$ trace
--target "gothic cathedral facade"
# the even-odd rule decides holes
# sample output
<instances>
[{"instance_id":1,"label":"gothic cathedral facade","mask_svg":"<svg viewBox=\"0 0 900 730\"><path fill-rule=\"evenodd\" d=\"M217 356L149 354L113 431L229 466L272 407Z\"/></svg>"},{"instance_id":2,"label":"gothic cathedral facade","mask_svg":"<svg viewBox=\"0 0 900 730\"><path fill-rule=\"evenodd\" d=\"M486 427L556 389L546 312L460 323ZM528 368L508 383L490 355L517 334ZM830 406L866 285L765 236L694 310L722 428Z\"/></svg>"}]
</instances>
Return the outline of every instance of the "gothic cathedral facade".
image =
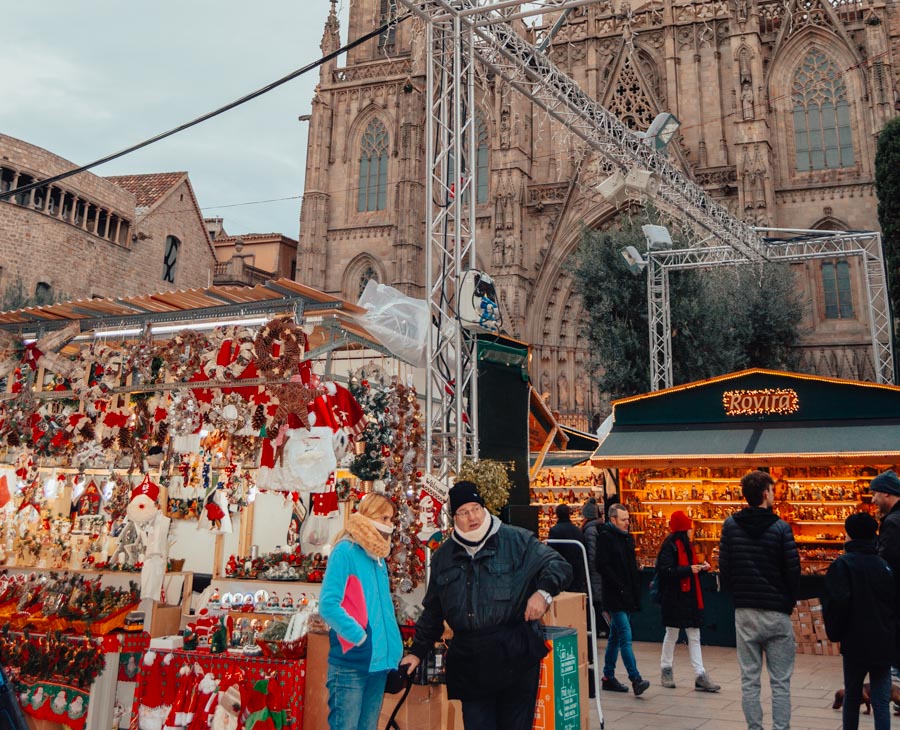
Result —
<instances>
[{"instance_id":1,"label":"gothic cathedral facade","mask_svg":"<svg viewBox=\"0 0 900 730\"><path fill-rule=\"evenodd\" d=\"M645 130L656 114L669 110L681 121L680 138L671 153L708 193L744 220L765 227L868 231L877 226L874 159L878 131L900 108L900 9L893 0L661 0L630 6L628 0L600 0L574 9L550 46L550 58L586 91L635 130ZM344 65L325 63L312 104L297 274L300 281L356 301L367 279L375 278L414 296L424 297L425 65L422 24L412 18L348 52ZM470 165L475 178L478 266L496 279L507 332L533 345L532 378L565 423L584 428L608 406L587 378L588 346L579 333L580 303L566 267L585 227L606 227L614 222L618 211L591 190L604 176L600 163L574 138L531 102L479 68L476 95L476 152ZM804 305L803 371L822 375L874 380L864 273L855 260L815 260L794 266ZM379 26L396 11L394 0L350 0L348 39L353 40ZM341 47L341 31L333 2L321 44L323 55ZM522 32L531 37L537 30L521 26Z\"/></svg>"}]
</instances>

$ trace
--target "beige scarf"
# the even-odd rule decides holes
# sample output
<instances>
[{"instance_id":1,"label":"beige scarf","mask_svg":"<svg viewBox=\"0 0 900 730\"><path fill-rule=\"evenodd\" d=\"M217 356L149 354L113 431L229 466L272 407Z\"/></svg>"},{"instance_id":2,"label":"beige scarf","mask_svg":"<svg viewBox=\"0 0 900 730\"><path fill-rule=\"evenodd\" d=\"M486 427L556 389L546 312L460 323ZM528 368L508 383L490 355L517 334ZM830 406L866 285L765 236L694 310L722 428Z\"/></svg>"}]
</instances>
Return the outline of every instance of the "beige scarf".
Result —
<instances>
[{"instance_id":1,"label":"beige scarf","mask_svg":"<svg viewBox=\"0 0 900 730\"><path fill-rule=\"evenodd\" d=\"M354 512L349 518L346 530L350 537L375 558L386 558L390 552L391 546L391 537L380 532L367 517Z\"/></svg>"}]
</instances>

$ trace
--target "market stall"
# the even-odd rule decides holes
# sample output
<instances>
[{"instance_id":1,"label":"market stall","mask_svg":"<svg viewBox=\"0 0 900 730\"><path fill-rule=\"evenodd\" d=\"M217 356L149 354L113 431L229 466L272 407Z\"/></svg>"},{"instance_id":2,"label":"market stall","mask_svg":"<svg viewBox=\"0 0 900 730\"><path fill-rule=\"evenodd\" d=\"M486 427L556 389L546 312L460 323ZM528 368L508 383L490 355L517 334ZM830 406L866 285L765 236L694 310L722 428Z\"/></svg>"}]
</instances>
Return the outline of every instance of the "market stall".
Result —
<instances>
[{"instance_id":1,"label":"market stall","mask_svg":"<svg viewBox=\"0 0 900 730\"><path fill-rule=\"evenodd\" d=\"M580 523L581 507L592 497L601 503L606 493L607 471L592 466L591 457L598 444L595 436L558 423L553 413L533 387L530 394L529 431L530 465L529 471L530 487L530 505L538 510L538 534L541 539L546 539L549 528L554 522L555 507L562 503L570 505L573 522Z\"/></svg>"},{"instance_id":2,"label":"market stall","mask_svg":"<svg viewBox=\"0 0 900 730\"><path fill-rule=\"evenodd\" d=\"M0 569L10 585L28 588L10 600L10 611L0 626L83 635L106 619L114 601L65 600L66 611L83 619L63 625L53 618L53 575L65 570L65 585L82 585L78 597L119 576L134 583L115 605L118 632L140 621L153 636L197 629L201 652L211 653L214 634L220 661L283 661L284 637L264 640L264 631L314 607L331 545L356 499L373 487L389 492L398 506L398 529L390 566L393 589L403 600L422 582L424 571L424 543L435 533L440 497L422 488L419 468L423 435L419 401L406 366L386 352L354 317L366 312L357 306L285 279L251 288L221 287L116 300L88 300L0 314ZM109 706L90 729L112 726ZM137 696L147 697L143 671L135 677ZM301 698L303 686L291 685L280 695ZM19 672L12 678L22 687L34 678ZM223 632L203 631L209 621L222 623ZM178 651L181 646L165 641L160 647ZM125 710L118 726L126 726L130 713ZM285 676L302 677L302 665ZM266 645L273 655L258 657Z\"/></svg>"},{"instance_id":3,"label":"market stall","mask_svg":"<svg viewBox=\"0 0 900 730\"><path fill-rule=\"evenodd\" d=\"M590 459L595 467L618 468L622 502L629 507L640 563L652 567L658 548L668 531L668 515L682 509L694 520L695 539L701 553L716 567L721 526L727 516L744 506L740 488L740 476L755 468L768 468L776 482L776 512L792 526L801 554L804 576L819 576L843 548L843 520L854 511L875 511L867 486L874 475L900 462L900 387L825 378L784 372L752 369L617 401L613 404L614 426ZM729 642L727 606L710 611L725 641ZM801 598L818 594L819 584L817 579L805 579ZM649 631L655 632L651 614L655 607L642 613ZM708 591L715 591L714 576L709 576ZM642 634L641 619L635 625L636 634Z\"/></svg>"}]
</instances>

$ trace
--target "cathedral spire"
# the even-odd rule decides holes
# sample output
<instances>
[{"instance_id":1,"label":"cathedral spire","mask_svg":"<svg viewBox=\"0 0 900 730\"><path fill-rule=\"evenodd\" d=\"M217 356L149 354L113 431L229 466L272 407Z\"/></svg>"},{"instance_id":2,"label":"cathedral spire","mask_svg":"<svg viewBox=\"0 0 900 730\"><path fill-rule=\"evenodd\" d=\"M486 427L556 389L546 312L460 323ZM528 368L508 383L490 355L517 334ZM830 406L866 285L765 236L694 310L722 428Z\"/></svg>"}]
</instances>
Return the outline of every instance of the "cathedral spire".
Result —
<instances>
[{"instance_id":1,"label":"cathedral spire","mask_svg":"<svg viewBox=\"0 0 900 730\"><path fill-rule=\"evenodd\" d=\"M340 48L340 23L337 14L336 4L338 0L330 0L331 4L330 12L325 24L322 40L320 46L323 56L333 52Z\"/></svg>"}]
</instances>

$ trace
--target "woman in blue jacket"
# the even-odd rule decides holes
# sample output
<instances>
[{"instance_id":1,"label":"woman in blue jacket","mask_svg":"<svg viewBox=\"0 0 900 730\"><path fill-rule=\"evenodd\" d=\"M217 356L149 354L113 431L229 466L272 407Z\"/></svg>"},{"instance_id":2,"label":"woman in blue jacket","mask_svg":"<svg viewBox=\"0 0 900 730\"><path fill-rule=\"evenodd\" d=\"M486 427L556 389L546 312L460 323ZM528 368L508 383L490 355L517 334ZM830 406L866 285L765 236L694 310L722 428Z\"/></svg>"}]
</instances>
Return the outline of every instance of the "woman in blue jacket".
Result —
<instances>
[{"instance_id":1,"label":"woman in blue jacket","mask_svg":"<svg viewBox=\"0 0 900 730\"><path fill-rule=\"evenodd\" d=\"M385 559L390 552L395 510L392 501L384 494L370 493L365 496L349 519L346 530L341 534L329 557L320 597L320 613L331 629L327 680L329 712L330 730L376 730L388 671L397 667L402 654L402 642L394 611Z\"/></svg>"}]
</instances>

